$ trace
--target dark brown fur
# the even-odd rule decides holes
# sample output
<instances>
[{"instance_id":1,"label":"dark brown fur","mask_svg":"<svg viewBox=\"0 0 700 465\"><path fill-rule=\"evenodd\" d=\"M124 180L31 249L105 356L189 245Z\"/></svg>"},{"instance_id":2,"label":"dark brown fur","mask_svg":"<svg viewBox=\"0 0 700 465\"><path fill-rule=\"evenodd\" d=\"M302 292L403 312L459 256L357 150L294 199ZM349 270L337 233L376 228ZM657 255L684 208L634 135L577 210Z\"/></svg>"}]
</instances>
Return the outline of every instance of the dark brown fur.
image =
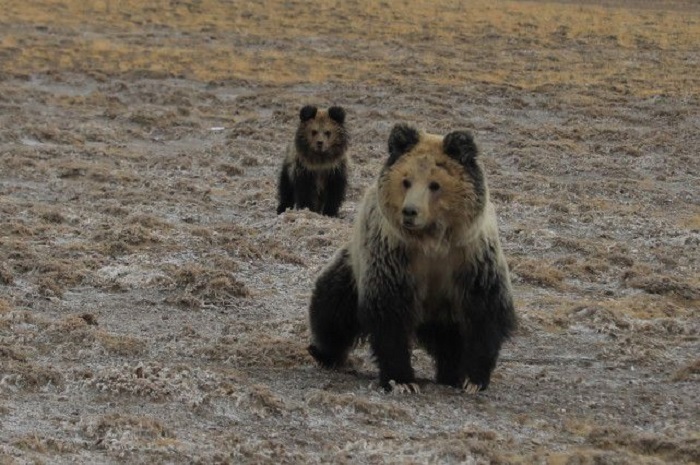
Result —
<instances>
[{"instance_id":1,"label":"dark brown fur","mask_svg":"<svg viewBox=\"0 0 700 465\"><path fill-rule=\"evenodd\" d=\"M319 110L312 106L304 106L300 112L300 120L293 143L289 146L283 163L278 185L278 214L293 206L298 209L307 208L315 212L330 216L337 216L340 206L344 200L347 187L348 160L346 155L349 137L345 125L345 111L340 107L332 107L327 110Z\"/></svg>"},{"instance_id":2,"label":"dark brown fur","mask_svg":"<svg viewBox=\"0 0 700 465\"><path fill-rule=\"evenodd\" d=\"M495 213L472 138L467 132L457 131L442 137L419 132L410 126L396 125L389 140L389 157L376 184L368 189L356 221L352 241L339 251L317 280L309 309L312 339L309 351L321 365L331 367L343 365L354 343L367 336L379 367L381 385L389 390L393 384L412 385L416 380L410 361L411 344L418 341L436 361L436 378L439 383L476 390L487 388L502 344L516 327L507 263L501 251Z\"/></svg>"}]
</instances>

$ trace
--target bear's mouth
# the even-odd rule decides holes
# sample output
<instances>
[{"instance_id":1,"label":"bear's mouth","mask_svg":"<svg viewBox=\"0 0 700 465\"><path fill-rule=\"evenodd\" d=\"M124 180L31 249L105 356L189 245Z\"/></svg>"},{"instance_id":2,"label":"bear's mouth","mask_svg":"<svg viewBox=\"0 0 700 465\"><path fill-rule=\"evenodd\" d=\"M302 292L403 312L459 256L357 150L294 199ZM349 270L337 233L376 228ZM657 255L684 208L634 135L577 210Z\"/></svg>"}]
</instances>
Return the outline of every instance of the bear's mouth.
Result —
<instances>
[{"instance_id":1,"label":"bear's mouth","mask_svg":"<svg viewBox=\"0 0 700 465\"><path fill-rule=\"evenodd\" d=\"M414 220L412 219L403 219L402 224L403 228L410 230L418 230L422 228L422 226L420 225L415 224Z\"/></svg>"},{"instance_id":2,"label":"bear's mouth","mask_svg":"<svg viewBox=\"0 0 700 465\"><path fill-rule=\"evenodd\" d=\"M406 218L402 221L401 225L403 229L414 234L431 234L437 230L437 225L434 223L426 224L420 223L416 223L414 219Z\"/></svg>"}]
</instances>

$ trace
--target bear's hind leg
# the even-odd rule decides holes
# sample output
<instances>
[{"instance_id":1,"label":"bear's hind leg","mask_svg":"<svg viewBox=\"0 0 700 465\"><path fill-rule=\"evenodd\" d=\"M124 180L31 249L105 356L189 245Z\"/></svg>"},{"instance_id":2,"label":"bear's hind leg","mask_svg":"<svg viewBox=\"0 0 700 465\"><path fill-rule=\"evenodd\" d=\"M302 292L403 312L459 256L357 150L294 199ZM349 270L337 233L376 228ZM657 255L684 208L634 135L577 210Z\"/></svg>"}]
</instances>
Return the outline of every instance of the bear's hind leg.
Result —
<instances>
[{"instance_id":1,"label":"bear's hind leg","mask_svg":"<svg viewBox=\"0 0 700 465\"><path fill-rule=\"evenodd\" d=\"M348 250L344 248L339 251L334 260L322 273L317 280L312 296L309 313L312 342L308 348L309 352L320 365L330 368L341 366L346 362L348 354L355 344L360 334L360 326L357 314L357 288L349 259Z\"/></svg>"}]
</instances>

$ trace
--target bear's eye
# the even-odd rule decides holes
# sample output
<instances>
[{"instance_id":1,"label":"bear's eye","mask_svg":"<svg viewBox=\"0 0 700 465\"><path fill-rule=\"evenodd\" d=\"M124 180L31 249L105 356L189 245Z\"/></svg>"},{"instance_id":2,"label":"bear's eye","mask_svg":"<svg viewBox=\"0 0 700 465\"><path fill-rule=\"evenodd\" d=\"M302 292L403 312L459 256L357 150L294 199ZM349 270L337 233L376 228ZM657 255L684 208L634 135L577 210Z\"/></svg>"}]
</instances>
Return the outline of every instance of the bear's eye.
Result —
<instances>
[{"instance_id":1,"label":"bear's eye","mask_svg":"<svg viewBox=\"0 0 700 465\"><path fill-rule=\"evenodd\" d=\"M411 181L407 179L404 179L402 182L403 187L406 189L410 188L411 186Z\"/></svg>"},{"instance_id":2,"label":"bear's eye","mask_svg":"<svg viewBox=\"0 0 700 465\"><path fill-rule=\"evenodd\" d=\"M331 131L325 131L325 133L324 133L326 137L330 138L331 134Z\"/></svg>"},{"instance_id":3,"label":"bear's eye","mask_svg":"<svg viewBox=\"0 0 700 465\"><path fill-rule=\"evenodd\" d=\"M434 181L430 183L428 187L429 187L430 191L435 192L437 192L440 188L441 187L439 183Z\"/></svg>"},{"instance_id":4,"label":"bear's eye","mask_svg":"<svg viewBox=\"0 0 700 465\"><path fill-rule=\"evenodd\" d=\"M318 131L316 130L312 130L311 133L313 137L314 135L314 137L318 135Z\"/></svg>"}]
</instances>

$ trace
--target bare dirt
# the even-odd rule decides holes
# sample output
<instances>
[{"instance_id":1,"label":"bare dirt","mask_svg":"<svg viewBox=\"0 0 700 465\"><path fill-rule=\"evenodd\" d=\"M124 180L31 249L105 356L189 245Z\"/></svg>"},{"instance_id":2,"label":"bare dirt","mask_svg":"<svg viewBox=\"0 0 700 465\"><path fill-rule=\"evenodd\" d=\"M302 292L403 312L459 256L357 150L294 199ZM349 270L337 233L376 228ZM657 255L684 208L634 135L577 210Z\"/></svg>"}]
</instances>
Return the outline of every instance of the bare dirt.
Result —
<instances>
[{"instance_id":1,"label":"bare dirt","mask_svg":"<svg viewBox=\"0 0 700 465\"><path fill-rule=\"evenodd\" d=\"M267 2L6 0L0 16L0 463L462 463L623 464L700 463L700 47L700 5L694 1L508 2L499 0L449 1L276 1ZM359 198L384 161L389 128L404 120L436 133L470 128L482 149L504 245L512 271L521 330L505 347L489 391L473 396L433 384L431 361L420 349L414 353L423 393L389 396L376 388L376 371L364 346L354 352L355 371L331 372L317 368L306 353L308 300L315 275L349 235ZM285 145L292 139L300 106L344 105L351 134L351 191L338 220L299 210L275 216L275 184Z\"/></svg>"}]
</instances>

